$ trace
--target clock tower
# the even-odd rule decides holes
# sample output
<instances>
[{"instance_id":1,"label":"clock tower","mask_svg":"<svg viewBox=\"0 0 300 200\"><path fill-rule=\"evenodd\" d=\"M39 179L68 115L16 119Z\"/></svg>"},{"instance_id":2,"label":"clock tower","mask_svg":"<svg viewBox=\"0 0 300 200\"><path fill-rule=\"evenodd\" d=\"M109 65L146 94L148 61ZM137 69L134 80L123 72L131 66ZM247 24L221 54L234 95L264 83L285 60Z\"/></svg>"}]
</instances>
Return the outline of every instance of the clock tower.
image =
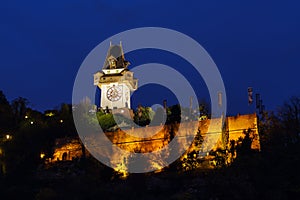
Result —
<instances>
[{"instance_id":1,"label":"clock tower","mask_svg":"<svg viewBox=\"0 0 300 200\"><path fill-rule=\"evenodd\" d=\"M101 99L100 106L104 109L108 109L113 112L121 109L123 111L124 108L130 109L131 107L130 100L130 96L131 92L137 89L137 79L133 78L133 73L127 68L130 63L125 60L121 42L119 45L114 45L110 44L110 45L102 70L94 74L94 85L99 87L101 90Z\"/></svg>"}]
</instances>

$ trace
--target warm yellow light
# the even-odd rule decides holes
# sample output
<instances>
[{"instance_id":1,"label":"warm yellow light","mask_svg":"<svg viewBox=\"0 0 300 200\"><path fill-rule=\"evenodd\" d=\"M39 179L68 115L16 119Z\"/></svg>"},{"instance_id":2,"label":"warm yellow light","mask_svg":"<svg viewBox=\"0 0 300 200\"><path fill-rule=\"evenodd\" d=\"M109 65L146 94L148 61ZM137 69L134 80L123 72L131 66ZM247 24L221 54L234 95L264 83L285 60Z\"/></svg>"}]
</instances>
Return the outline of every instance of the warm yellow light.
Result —
<instances>
[{"instance_id":1,"label":"warm yellow light","mask_svg":"<svg viewBox=\"0 0 300 200\"><path fill-rule=\"evenodd\" d=\"M30 122L31 126L34 122L32 121Z\"/></svg>"},{"instance_id":2,"label":"warm yellow light","mask_svg":"<svg viewBox=\"0 0 300 200\"><path fill-rule=\"evenodd\" d=\"M41 152L40 157L42 160L45 156L45 154L43 153L42 154Z\"/></svg>"},{"instance_id":3,"label":"warm yellow light","mask_svg":"<svg viewBox=\"0 0 300 200\"><path fill-rule=\"evenodd\" d=\"M6 137L7 141L8 140L12 137L11 136L7 134Z\"/></svg>"},{"instance_id":4,"label":"warm yellow light","mask_svg":"<svg viewBox=\"0 0 300 200\"><path fill-rule=\"evenodd\" d=\"M44 115L51 117L55 115L53 112L49 112L51 113L47 113Z\"/></svg>"},{"instance_id":5,"label":"warm yellow light","mask_svg":"<svg viewBox=\"0 0 300 200\"><path fill-rule=\"evenodd\" d=\"M25 119L28 119L28 116L26 114Z\"/></svg>"},{"instance_id":6,"label":"warm yellow light","mask_svg":"<svg viewBox=\"0 0 300 200\"><path fill-rule=\"evenodd\" d=\"M60 123L63 123L63 120L61 118Z\"/></svg>"}]
</instances>

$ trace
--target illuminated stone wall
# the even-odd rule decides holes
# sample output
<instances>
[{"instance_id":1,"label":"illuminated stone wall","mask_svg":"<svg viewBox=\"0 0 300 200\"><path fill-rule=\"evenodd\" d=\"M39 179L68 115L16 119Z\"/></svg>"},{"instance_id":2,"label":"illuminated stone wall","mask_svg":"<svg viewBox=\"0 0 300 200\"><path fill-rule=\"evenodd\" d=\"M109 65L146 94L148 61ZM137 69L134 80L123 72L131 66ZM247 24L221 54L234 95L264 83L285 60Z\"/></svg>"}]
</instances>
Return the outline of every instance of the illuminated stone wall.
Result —
<instances>
[{"instance_id":1,"label":"illuminated stone wall","mask_svg":"<svg viewBox=\"0 0 300 200\"><path fill-rule=\"evenodd\" d=\"M223 129L222 125L223 119L221 118L217 118L215 119L209 119L203 120L199 122L199 127L200 133L203 138L202 151L204 152L208 152L211 150L215 150L223 147L222 140L222 133Z\"/></svg>"},{"instance_id":2,"label":"illuminated stone wall","mask_svg":"<svg viewBox=\"0 0 300 200\"><path fill-rule=\"evenodd\" d=\"M61 138L56 140L55 145L54 153L53 155L52 162L59 161L68 160L72 160L76 158L80 158L82 155L82 147L80 142L78 139L70 138Z\"/></svg>"},{"instance_id":3,"label":"illuminated stone wall","mask_svg":"<svg viewBox=\"0 0 300 200\"><path fill-rule=\"evenodd\" d=\"M210 150L224 149L229 145L231 140L237 141L245 136L244 131L251 129L253 140L251 148L256 150L260 150L259 136L258 131L256 114L249 114L247 115L240 115L233 117L228 117L225 119L220 118L214 119L209 119L201 121L186 122L171 125L150 127L138 128L134 128L123 131L119 130L115 132L108 132L106 135L112 143L129 152L136 152L140 153L157 151L165 147L176 135L175 141L179 146L187 143L188 138L194 137L199 131L203 139L200 151L194 144L189 148L189 152L194 150L203 152L207 155ZM82 156L82 148L78 139L59 139L56 143L55 152L52 161L63 160L71 160L74 158ZM97 137L86 138L86 142L90 143L97 140ZM122 159L120 155L116 155L114 159L117 160ZM146 137L146 134L153 133L150 137ZM94 150L102 147L95 147L98 145L95 145ZM224 120L224 127L221 126ZM134 135L139 136L139 137L132 136Z\"/></svg>"},{"instance_id":4,"label":"illuminated stone wall","mask_svg":"<svg viewBox=\"0 0 300 200\"><path fill-rule=\"evenodd\" d=\"M243 115L239 115L232 117L227 117L226 120L226 129L229 133L229 141L234 140L234 141L238 141L240 137L242 140L245 136L244 131L247 131L247 129L250 129L251 131L250 137L254 139L251 145L251 149L260 150L260 143L258 130L258 126L257 117L255 113L253 114Z\"/></svg>"}]
</instances>

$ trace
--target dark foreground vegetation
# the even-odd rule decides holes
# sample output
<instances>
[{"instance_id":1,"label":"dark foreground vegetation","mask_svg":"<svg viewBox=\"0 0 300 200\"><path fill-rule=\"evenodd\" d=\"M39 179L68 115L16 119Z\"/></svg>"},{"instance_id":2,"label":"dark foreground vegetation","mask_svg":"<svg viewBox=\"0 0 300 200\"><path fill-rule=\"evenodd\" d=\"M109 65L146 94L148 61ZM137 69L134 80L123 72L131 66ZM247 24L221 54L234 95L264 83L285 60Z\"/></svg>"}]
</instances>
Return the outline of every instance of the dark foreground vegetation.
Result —
<instances>
[{"instance_id":1,"label":"dark foreground vegetation","mask_svg":"<svg viewBox=\"0 0 300 200\"><path fill-rule=\"evenodd\" d=\"M28 108L27 99L19 98L9 103L1 91L0 96L0 135L1 139L0 146L0 191L1 199L300 199L300 98L292 97L277 112L265 112L260 117L260 130L261 152L254 152L249 149L248 141L244 141L236 150L238 155L236 159L231 165L218 167L213 170L194 169L187 171L180 168L180 161L176 162L159 173L131 174L125 179L121 178L117 173L90 157L84 158L74 161L57 162L49 165L45 165L41 153L47 157L51 156L55 138L70 136L74 136L76 132L72 120L72 107L64 104L59 108L41 113Z\"/></svg>"}]
</instances>

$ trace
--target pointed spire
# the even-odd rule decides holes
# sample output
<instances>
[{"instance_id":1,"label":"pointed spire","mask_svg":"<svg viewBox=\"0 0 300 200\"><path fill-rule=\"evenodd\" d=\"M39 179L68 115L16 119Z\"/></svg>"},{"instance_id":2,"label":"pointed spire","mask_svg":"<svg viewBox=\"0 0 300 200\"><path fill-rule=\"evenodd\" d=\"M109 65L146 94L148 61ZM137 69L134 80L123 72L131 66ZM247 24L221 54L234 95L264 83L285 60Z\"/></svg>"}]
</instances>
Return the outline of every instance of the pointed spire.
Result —
<instances>
[{"instance_id":1,"label":"pointed spire","mask_svg":"<svg viewBox=\"0 0 300 200\"><path fill-rule=\"evenodd\" d=\"M122 59L125 60L123 49L122 45L122 41L120 41L121 53Z\"/></svg>"},{"instance_id":2,"label":"pointed spire","mask_svg":"<svg viewBox=\"0 0 300 200\"><path fill-rule=\"evenodd\" d=\"M111 41L110 42L110 46L108 51L107 54L103 67L103 69L118 68L128 68L126 67L130 64L129 62L125 60L125 58L122 46L122 42L120 41L119 45L113 45ZM112 63L112 59L114 60Z\"/></svg>"}]
</instances>

